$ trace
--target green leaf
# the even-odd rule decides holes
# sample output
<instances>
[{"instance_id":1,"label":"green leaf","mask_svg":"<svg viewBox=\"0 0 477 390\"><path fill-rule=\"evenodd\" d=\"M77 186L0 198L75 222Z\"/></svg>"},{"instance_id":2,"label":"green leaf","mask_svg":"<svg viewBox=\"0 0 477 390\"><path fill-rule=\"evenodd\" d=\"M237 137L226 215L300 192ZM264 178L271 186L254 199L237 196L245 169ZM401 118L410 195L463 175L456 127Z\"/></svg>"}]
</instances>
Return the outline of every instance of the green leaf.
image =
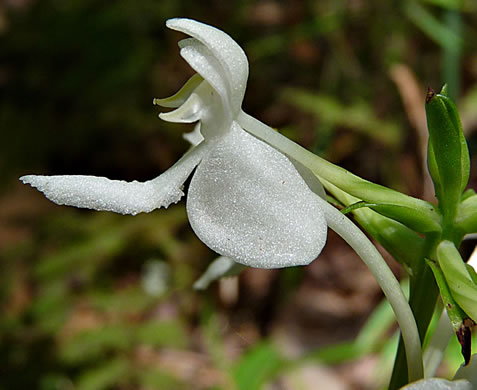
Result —
<instances>
[{"instance_id":1,"label":"green leaf","mask_svg":"<svg viewBox=\"0 0 477 390\"><path fill-rule=\"evenodd\" d=\"M474 194L469 197L465 198L459 205L456 218L455 223L456 228L463 232L464 234L477 233L477 195Z\"/></svg>"},{"instance_id":2,"label":"green leaf","mask_svg":"<svg viewBox=\"0 0 477 390\"><path fill-rule=\"evenodd\" d=\"M260 390L262 387L271 376L278 372L279 368L283 363L282 357L273 345L269 343L261 343L245 354L236 367L234 374L238 390Z\"/></svg>"},{"instance_id":3,"label":"green leaf","mask_svg":"<svg viewBox=\"0 0 477 390\"><path fill-rule=\"evenodd\" d=\"M434 262L428 259L427 262L433 272L435 279L440 291L441 297L445 307L454 332L457 332L461 326L464 320L467 316L462 310L456 302L452 295L451 291L443 273L439 266Z\"/></svg>"},{"instance_id":4,"label":"green leaf","mask_svg":"<svg viewBox=\"0 0 477 390\"><path fill-rule=\"evenodd\" d=\"M469 264L466 264L467 270L468 271L471 278L476 285L477 283L477 274L476 270Z\"/></svg>"},{"instance_id":5,"label":"green leaf","mask_svg":"<svg viewBox=\"0 0 477 390\"><path fill-rule=\"evenodd\" d=\"M427 162L428 170L433 181L435 194L439 200L442 196L442 185L439 171L435 155L433 146L431 142L428 142L427 149Z\"/></svg>"},{"instance_id":6,"label":"green leaf","mask_svg":"<svg viewBox=\"0 0 477 390\"><path fill-rule=\"evenodd\" d=\"M461 150L461 156L460 160L461 164L461 192L464 192L469 180L470 172L470 156L468 148L467 141L465 138L461 122L457 108L454 102L450 98L446 96L440 95L442 100L445 105L450 118L454 126L458 133Z\"/></svg>"},{"instance_id":7,"label":"green leaf","mask_svg":"<svg viewBox=\"0 0 477 390\"><path fill-rule=\"evenodd\" d=\"M446 84L445 83L441 89L440 94L447 97L449 96L449 87L447 83Z\"/></svg>"},{"instance_id":8,"label":"green leaf","mask_svg":"<svg viewBox=\"0 0 477 390\"><path fill-rule=\"evenodd\" d=\"M446 280L453 298L462 309L473 321L477 321L477 287L468 271L466 266L454 244L449 241L442 241L438 246L436 251L438 261Z\"/></svg>"},{"instance_id":9,"label":"green leaf","mask_svg":"<svg viewBox=\"0 0 477 390\"><path fill-rule=\"evenodd\" d=\"M406 15L411 21L434 41L444 48L452 48L463 44L463 40L453 31L443 23L437 19L434 15L416 1L414 0L406 0L404 10Z\"/></svg>"}]
</instances>

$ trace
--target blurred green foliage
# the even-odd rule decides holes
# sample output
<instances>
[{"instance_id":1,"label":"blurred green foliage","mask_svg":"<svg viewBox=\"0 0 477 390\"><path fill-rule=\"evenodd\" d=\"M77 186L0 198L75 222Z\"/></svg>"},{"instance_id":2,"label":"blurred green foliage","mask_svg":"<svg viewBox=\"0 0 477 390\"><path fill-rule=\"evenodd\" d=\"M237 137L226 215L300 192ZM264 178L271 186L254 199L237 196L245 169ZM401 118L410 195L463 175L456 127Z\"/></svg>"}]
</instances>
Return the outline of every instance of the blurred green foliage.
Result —
<instances>
[{"instance_id":1,"label":"blurred green foliage","mask_svg":"<svg viewBox=\"0 0 477 390\"><path fill-rule=\"evenodd\" d=\"M415 87L405 80L396 86L389 73L395 64L405 65L423 85L433 85L437 90L446 78L457 97L472 154L476 152L477 40L477 18L474 0L415 0L383 2L294 1L144 0L11 0L0 3L0 263L0 389L83 390L106 389L257 389L295 366L286 360L269 335L270 324L281 321L276 314L306 278L306 269L285 270L269 285L263 284L252 300L241 288L239 301L228 309L215 288L198 295L190 286L214 256L195 237L188 226L183 204L146 215L130 217L53 207L38 194L16 184L18 176L28 173L61 174L90 174L128 180L150 179L170 166L187 147L181 136L185 128L159 121L151 98L171 95L193 73L179 56L176 44L182 35L166 30L164 20L174 16L190 17L216 26L232 35L248 52L251 68L244 109L311 149L362 176L416 195L423 191L421 158L412 119L407 116L400 90ZM362 339L369 340L369 331L354 344L340 344L323 352L307 351L319 361L336 362L359 359L366 352L386 352L385 333L372 329L377 338L364 349ZM349 337L356 333L360 321L350 321ZM162 283L165 287L151 289L146 279ZM475 188L477 181L473 171L470 183Z\"/></svg>"}]
</instances>

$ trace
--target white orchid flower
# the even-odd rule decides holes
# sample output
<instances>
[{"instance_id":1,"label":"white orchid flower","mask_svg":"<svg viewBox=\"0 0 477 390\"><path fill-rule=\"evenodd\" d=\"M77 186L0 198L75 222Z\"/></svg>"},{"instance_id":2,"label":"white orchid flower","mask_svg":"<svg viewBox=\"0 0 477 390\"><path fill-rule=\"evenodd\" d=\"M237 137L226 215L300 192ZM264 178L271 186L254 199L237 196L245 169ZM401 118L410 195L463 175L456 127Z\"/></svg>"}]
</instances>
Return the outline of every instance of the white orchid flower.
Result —
<instances>
[{"instance_id":1,"label":"white orchid flower","mask_svg":"<svg viewBox=\"0 0 477 390\"><path fill-rule=\"evenodd\" d=\"M118 181L92 176L24 176L20 179L41 191L52 201L58 204L134 215L177 203L183 195L183 184L196 168L188 190L187 203L188 217L193 230L204 243L223 257L213 264L199 283L199 288L225 273L236 272L231 260L247 266L263 268L276 268L308 264L318 256L325 244L328 226L342 236L364 261L377 280L395 312L405 343L410 381L422 378L422 357L418 331L412 312L398 282L380 254L364 233L337 209L327 203L322 186L316 176L316 169L323 168L328 178L336 173L343 179L349 175L340 169L329 169L330 165L251 116L243 112L241 108L248 76L248 62L244 52L227 34L213 27L188 19L172 19L167 22L168 27L185 33L193 37L179 42L181 55L197 73L174 96L164 99L155 99L154 103L177 109L159 116L164 120L174 122L197 123L194 131L184 136L194 145L179 161L157 178L143 183Z\"/></svg>"},{"instance_id":2,"label":"white orchid flower","mask_svg":"<svg viewBox=\"0 0 477 390\"><path fill-rule=\"evenodd\" d=\"M174 111L160 114L161 119L172 122L198 123L194 132L185 136L195 145L173 166L157 178L143 183L118 181L92 176L23 176L20 180L35 187L49 199L58 204L134 215L141 212L146 212L178 202L183 195L183 184L195 169L187 195L187 212L190 223L197 236L211 249L240 263L251 267L274 268L308 264L318 256L326 241L327 225L317 197L309 188L290 160L283 154L243 130L236 120L241 108L248 76L248 62L244 51L227 34L213 27L188 19L170 19L166 25L170 28L192 36L179 42L181 55L197 73L184 86L176 95L166 99L155 99L155 103L167 107L175 107Z\"/></svg>"}]
</instances>

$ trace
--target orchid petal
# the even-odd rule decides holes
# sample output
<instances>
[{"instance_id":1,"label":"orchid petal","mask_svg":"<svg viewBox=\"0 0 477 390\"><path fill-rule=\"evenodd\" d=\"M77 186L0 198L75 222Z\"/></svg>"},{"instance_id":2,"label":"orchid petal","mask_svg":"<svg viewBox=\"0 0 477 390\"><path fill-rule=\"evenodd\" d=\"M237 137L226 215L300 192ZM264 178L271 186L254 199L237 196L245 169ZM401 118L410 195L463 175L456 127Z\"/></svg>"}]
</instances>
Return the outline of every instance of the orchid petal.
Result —
<instances>
[{"instance_id":1,"label":"orchid petal","mask_svg":"<svg viewBox=\"0 0 477 390\"><path fill-rule=\"evenodd\" d=\"M178 92L171 96L166 98L157 98L153 99L153 104L158 105L165 107L176 108L182 105L189 97L203 80L202 76L197 73L190 78L186 82Z\"/></svg>"},{"instance_id":2,"label":"orchid petal","mask_svg":"<svg viewBox=\"0 0 477 390\"><path fill-rule=\"evenodd\" d=\"M113 211L118 213L135 215L141 212L149 212L157 208L167 207L172 203L177 203L183 195L182 186L184 182L210 149L209 144L202 144L191 149L175 164L163 174L152 180L145 182L128 182L109 179L102 177L75 175L71 176L44 176L28 175L20 178L25 184L29 184L45 194L48 199L60 205L66 205L97 210Z\"/></svg>"},{"instance_id":3,"label":"orchid petal","mask_svg":"<svg viewBox=\"0 0 477 390\"><path fill-rule=\"evenodd\" d=\"M214 27L189 19L178 18L174 19L170 19L166 22L166 26L171 29L183 32L195 38L204 44L212 53L213 57L218 59L226 73L227 79L229 81L231 90L231 103L234 114L237 114L241 106L245 90L248 77L248 60L243 50L230 36Z\"/></svg>"},{"instance_id":4,"label":"orchid petal","mask_svg":"<svg viewBox=\"0 0 477 390\"><path fill-rule=\"evenodd\" d=\"M308 264L316 258L325 244L327 232L327 225L316 196L310 190L291 162L282 154L247 133L234 122L229 132L199 165L190 185L187 201L187 210L190 223L197 236L208 246L220 254L247 266L265 268L276 268Z\"/></svg>"},{"instance_id":5,"label":"orchid petal","mask_svg":"<svg viewBox=\"0 0 477 390\"><path fill-rule=\"evenodd\" d=\"M191 38L182 41L180 53L181 55L191 67L205 79L220 96L225 107L229 107L231 103L229 100L230 95L229 87L227 83L227 76L225 75L220 63L212 54L208 48L196 39Z\"/></svg>"}]
</instances>

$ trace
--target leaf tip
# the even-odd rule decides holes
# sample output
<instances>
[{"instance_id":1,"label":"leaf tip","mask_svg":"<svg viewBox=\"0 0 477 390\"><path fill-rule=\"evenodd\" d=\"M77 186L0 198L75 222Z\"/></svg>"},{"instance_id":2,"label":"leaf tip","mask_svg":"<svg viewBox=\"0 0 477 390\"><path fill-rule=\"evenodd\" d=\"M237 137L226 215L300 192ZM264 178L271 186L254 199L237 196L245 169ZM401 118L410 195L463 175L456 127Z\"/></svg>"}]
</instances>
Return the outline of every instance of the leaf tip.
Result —
<instances>
[{"instance_id":1,"label":"leaf tip","mask_svg":"<svg viewBox=\"0 0 477 390\"><path fill-rule=\"evenodd\" d=\"M444 84L440 92L440 94L444 96L448 96L449 94L449 88L447 83L445 84Z\"/></svg>"}]
</instances>

